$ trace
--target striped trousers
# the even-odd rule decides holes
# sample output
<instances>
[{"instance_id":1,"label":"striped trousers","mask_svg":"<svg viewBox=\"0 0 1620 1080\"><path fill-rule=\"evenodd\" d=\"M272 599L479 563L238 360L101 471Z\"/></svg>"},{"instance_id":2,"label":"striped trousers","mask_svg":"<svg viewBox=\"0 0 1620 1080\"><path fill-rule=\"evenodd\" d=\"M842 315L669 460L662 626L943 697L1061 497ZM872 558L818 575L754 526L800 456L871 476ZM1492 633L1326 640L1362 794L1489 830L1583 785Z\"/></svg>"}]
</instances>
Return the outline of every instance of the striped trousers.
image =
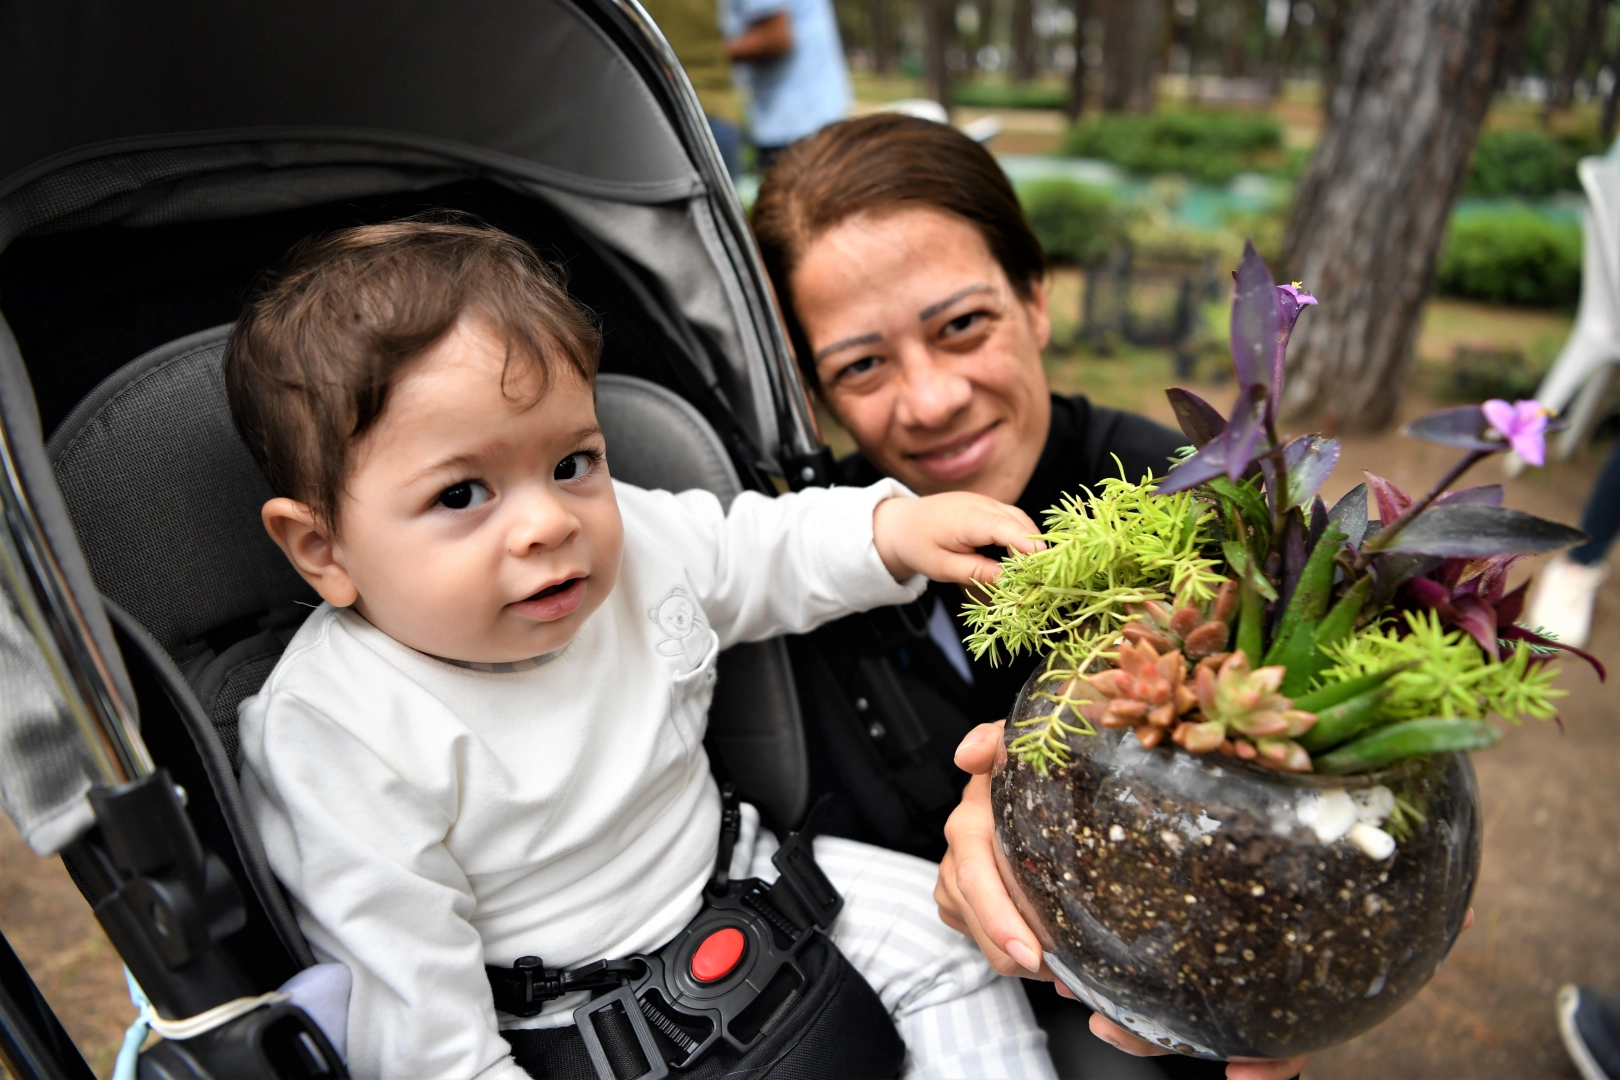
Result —
<instances>
[{"instance_id":1,"label":"striped trousers","mask_svg":"<svg viewBox=\"0 0 1620 1080\"><path fill-rule=\"evenodd\" d=\"M919 858L841 838L818 837L813 849L819 866L844 897L844 907L829 936L874 989L896 1023L907 1048L902 1080L1056 1080L1043 1031L1037 1026L1019 981L996 974L973 941L941 923L932 895L938 866ZM770 857L779 845L771 832L757 829L753 807L744 806L745 822L731 867L735 874L771 881L778 875Z\"/></svg>"}]
</instances>

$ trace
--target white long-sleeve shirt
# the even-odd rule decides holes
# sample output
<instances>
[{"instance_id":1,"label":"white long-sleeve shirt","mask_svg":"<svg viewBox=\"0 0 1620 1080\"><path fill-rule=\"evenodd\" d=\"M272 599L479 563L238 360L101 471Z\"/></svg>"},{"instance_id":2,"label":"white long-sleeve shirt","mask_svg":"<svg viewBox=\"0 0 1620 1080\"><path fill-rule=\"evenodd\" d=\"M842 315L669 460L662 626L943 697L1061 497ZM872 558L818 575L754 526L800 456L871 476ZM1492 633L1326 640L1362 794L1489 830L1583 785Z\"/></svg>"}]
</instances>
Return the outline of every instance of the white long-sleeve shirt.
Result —
<instances>
[{"instance_id":1,"label":"white long-sleeve shirt","mask_svg":"<svg viewBox=\"0 0 1620 1080\"><path fill-rule=\"evenodd\" d=\"M484 968L532 954L557 967L655 949L693 917L715 857L720 803L702 743L720 650L732 644L802 631L849 612L913 599L924 582L895 583L872 546L875 504L906 489L887 480L870 488L815 490L773 499L745 492L726 513L708 492L651 492L615 483L626 538L618 585L567 647L540 659L481 671L428 656L397 643L351 610L322 605L302 626L261 691L241 705L242 790L275 870L318 957L348 964L354 978L348 1025L349 1064L356 1077L525 1077L500 1035ZM560 1022L577 1002L564 999L537 1022Z\"/></svg>"}]
</instances>

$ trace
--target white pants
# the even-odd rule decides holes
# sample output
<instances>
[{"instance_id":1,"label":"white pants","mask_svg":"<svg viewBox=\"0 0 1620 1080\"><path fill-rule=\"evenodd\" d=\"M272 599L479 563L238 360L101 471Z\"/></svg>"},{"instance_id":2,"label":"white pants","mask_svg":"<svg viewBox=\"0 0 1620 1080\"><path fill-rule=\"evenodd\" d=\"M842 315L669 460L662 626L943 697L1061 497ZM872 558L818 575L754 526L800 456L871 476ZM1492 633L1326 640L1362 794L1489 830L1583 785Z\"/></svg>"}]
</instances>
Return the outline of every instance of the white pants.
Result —
<instances>
[{"instance_id":1,"label":"white pants","mask_svg":"<svg viewBox=\"0 0 1620 1080\"><path fill-rule=\"evenodd\" d=\"M829 936L878 994L907 1045L903 1080L1045 1080L1056 1075L1046 1050L1046 1035L1036 1024L1019 981L998 975L971 940L941 923L933 897L937 865L915 857L841 838L819 837L813 845L817 863L844 897L845 905ZM778 875L770 857L779 845L771 833L759 831L748 863L734 857L732 868L770 882ZM746 828L738 848L749 839Z\"/></svg>"}]
</instances>

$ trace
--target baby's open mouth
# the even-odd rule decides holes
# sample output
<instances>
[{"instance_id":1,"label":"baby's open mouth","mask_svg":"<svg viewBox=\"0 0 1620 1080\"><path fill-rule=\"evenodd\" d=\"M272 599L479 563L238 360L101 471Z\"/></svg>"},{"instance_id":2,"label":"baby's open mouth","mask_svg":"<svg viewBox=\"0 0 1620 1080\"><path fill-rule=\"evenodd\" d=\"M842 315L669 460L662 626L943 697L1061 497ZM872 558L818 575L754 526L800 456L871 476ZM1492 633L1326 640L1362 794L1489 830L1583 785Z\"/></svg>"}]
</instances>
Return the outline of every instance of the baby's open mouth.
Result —
<instances>
[{"instance_id":1,"label":"baby's open mouth","mask_svg":"<svg viewBox=\"0 0 1620 1080\"><path fill-rule=\"evenodd\" d=\"M542 589L525 599L530 601L541 600L557 595L567 590L582 579L577 577L568 579Z\"/></svg>"},{"instance_id":2,"label":"baby's open mouth","mask_svg":"<svg viewBox=\"0 0 1620 1080\"><path fill-rule=\"evenodd\" d=\"M531 595L508 606L509 611L543 622L553 621L569 615L579 607L586 595L586 577L582 575L573 577L543 588Z\"/></svg>"}]
</instances>

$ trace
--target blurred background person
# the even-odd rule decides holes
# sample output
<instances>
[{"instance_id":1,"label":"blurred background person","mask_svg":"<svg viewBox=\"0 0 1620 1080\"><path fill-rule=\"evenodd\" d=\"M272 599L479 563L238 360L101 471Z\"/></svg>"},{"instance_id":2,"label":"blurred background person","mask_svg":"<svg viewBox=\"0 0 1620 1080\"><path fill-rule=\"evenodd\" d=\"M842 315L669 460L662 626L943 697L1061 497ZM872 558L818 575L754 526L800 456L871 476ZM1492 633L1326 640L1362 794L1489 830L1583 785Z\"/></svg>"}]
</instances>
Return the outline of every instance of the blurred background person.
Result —
<instances>
[{"instance_id":1,"label":"blurred background person","mask_svg":"<svg viewBox=\"0 0 1620 1080\"><path fill-rule=\"evenodd\" d=\"M721 36L718 0L646 0L643 5L666 37L694 87L729 174L734 181L742 172L742 100L734 80L726 43Z\"/></svg>"},{"instance_id":2,"label":"blurred background person","mask_svg":"<svg viewBox=\"0 0 1620 1080\"><path fill-rule=\"evenodd\" d=\"M1620 998L1605 995L1585 986L1566 985L1558 992L1557 1007L1559 1029L1566 1049L1583 1080L1620 1080Z\"/></svg>"},{"instance_id":3,"label":"blurred background person","mask_svg":"<svg viewBox=\"0 0 1620 1080\"><path fill-rule=\"evenodd\" d=\"M1620 529L1620 441L1611 450L1583 512L1581 526L1591 537L1589 541L1552 560L1544 570L1527 616L1529 625L1539 625L1554 634L1562 642L1583 648L1589 641L1594 610L1599 589L1609 573L1606 557Z\"/></svg>"},{"instance_id":4,"label":"blurred background person","mask_svg":"<svg viewBox=\"0 0 1620 1080\"><path fill-rule=\"evenodd\" d=\"M737 80L748 92L749 131L758 152L758 171L764 175L785 148L847 114L853 95L832 0L721 0L720 25Z\"/></svg>"}]
</instances>

